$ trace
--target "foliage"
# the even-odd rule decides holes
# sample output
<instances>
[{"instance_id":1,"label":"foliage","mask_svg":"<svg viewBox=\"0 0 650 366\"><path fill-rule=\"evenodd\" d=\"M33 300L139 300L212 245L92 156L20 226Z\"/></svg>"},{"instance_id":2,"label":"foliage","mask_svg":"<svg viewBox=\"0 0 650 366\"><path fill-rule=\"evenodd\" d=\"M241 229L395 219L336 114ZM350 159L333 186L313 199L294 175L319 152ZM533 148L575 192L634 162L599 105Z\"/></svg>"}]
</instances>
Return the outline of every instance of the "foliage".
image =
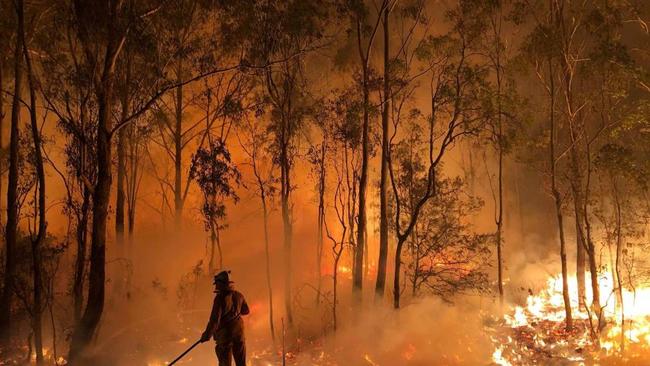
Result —
<instances>
[{"instance_id":1,"label":"foliage","mask_svg":"<svg viewBox=\"0 0 650 366\"><path fill-rule=\"evenodd\" d=\"M192 158L192 166L190 172L191 178L195 180L202 192L204 197L203 206L201 210L203 215L206 228L225 218L226 212L225 199L229 198L236 202L238 201L238 197L235 191L235 186L239 184L241 179L241 175L237 168L233 165L231 158L230 153L223 142L217 140L212 142L209 146L205 147L199 148Z\"/></svg>"}]
</instances>

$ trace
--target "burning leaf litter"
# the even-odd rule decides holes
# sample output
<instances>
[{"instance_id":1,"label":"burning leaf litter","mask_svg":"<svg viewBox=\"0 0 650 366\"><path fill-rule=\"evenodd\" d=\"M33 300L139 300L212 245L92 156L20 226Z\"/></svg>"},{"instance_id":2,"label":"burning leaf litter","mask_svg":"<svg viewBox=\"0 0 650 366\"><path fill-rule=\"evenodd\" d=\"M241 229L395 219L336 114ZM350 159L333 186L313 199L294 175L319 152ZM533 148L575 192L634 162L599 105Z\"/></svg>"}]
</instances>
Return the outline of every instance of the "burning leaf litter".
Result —
<instances>
[{"instance_id":1,"label":"burning leaf litter","mask_svg":"<svg viewBox=\"0 0 650 366\"><path fill-rule=\"evenodd\" d=\"M527 298L525 306L515 306L500 319L490 323L486 328L494 345L492 359L494 363L505 366L524 365L641 365L650 363L650 288L636 288L634 292L623 288L622 294L624 314L624 337L621 328L621 309L618 291L613 285L611 273L603 273L599 276L600 298L605 324L596 337L592 336L592 325L597 328L597 319L593 310L578 307L577 282L575 278L569 278L569 289L573 319L573 326L571 330L566 329L561 275L552 276L548 279L546 288L536 294L530 294ZM590 305L592 296L587 285L586 302Z\"/></svg>"}]
</instances>

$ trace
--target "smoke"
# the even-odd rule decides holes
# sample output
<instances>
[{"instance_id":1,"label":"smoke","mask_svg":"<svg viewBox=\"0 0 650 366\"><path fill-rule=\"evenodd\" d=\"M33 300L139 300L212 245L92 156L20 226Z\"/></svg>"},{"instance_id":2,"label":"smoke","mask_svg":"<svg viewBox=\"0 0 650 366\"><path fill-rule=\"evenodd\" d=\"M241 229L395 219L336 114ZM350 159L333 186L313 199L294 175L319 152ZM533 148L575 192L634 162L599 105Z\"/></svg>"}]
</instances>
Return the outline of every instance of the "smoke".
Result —
<instances>
[{"instance_id":1,"label":"smoke","mask_svg":"<svg viewBox=\"0 0 650 366\"><path fill-rule=\"evenodd\" d=\"M466 299L454 305L446 304L435 298L426 298L398 310L383 307L361 310L344 324L341 330L327 339L325 349L339 365L479 365L488 363L492 352L489 338L484 334L481 314L490 307L491 300L477 298ZM299 360L298 365L312 365L309 360Z\"/></svg>"}]
</instances>

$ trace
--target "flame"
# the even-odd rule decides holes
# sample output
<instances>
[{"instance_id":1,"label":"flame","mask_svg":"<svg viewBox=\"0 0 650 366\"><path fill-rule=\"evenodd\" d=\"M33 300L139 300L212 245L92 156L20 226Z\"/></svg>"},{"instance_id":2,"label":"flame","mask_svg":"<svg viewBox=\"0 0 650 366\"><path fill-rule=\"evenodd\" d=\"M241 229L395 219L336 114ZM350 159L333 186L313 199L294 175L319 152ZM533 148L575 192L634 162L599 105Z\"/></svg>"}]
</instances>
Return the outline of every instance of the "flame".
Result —
<instances>
[{"instance_id":1,"label":"flame","mask_svg":"<svg viewBox=\"0 0 650 366\"><path fill-rule=\"evenodd\" d=\"M416 349L414 345L409 343L407 346L407 348L402 354L403 357L408 361L412 360L416 352Z\"/></svg>"},{"instance_id":2,"label":"flame","mask_svg":"<svg viewBox=\"0 0 650 366\"><path fill-rule=\"evenodd\" d=\"M339 273L345 273L343 274L352 273L352 269L351 268L347 266L342 265L338 267Z\"/></svg>"},{"instance_id":3,"label":"flame","mask_svg":"<svg viewBox=\"0 0 650 366\"><path fill-rule=\"evenodd\" d=\"M373 366L378 366L378 364L373 361L368 354L364 354L364 360L369 364Z\"/></svg>"},{"instance_id":4,"label":"flame","mask_svg":"<svg viewBox=\"0 0 650 366\"><path fill-rule=\"evenodd\" d=\"M552 276L548 279L546 288L536 294L532 294L527 297L525 306L514 306L508 314L504 315L503 322L510 334L506 336L502 334L492 338L495 347L492 357L493 362L500 365L526 364L531 362L530 357L556 357L575 362L582 362L617 357L623 359L637 358L650 355L650 287L639 287L633 290L623 288L620 295L615 287L611 272L603 272L599 277L600 302L603 310L602 315L607 325L598 334L597 339L593 339L591 331L592 324L597 323L595 312L591 309L580 309L578 304L577 283L575 276L569 276L569 294L575 328L571 332L564 329L565 315L561 275ZM623 335L621 325L621 305L618 296L622 296L625 322ZM586 285L586 304L591 304L592 295L591 286Z\"/></svg>"}]
</instances>

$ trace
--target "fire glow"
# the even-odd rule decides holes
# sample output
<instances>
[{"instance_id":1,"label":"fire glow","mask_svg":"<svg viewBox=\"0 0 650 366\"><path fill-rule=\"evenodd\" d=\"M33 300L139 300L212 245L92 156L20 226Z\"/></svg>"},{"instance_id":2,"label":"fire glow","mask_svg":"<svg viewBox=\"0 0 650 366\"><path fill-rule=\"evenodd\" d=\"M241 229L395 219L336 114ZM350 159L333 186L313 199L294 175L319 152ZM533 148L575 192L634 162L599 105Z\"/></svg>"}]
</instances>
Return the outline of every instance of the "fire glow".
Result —
<instances>
[{"instance_id":1,"label":"fire glow","mask_svg":"<svg viewBox=\"0 0 650 366\"><path fill-rule=\"evenodd\" d=\"M618 360L618 362L646 357L650 351L650 287L637 287L632 291L626 288L622 288L623 309L620 304L618 290L615 286L611 271L599 274L600 301L603 311L604 326L595 339L591 334L590 318L595 328L597 322L594 309L579 308L576 276L569 276L569 289L573 319L573 329L568 332L565 328L565 315L562 291L562 275L549 277L546 288L536 294L532 294L527 297L525 306L514 306L505 314L492 338L495 347L492 357L495 363L501 365L519 365L550 362L549 359L591 364L599 361ZM591 288L586 286L586 303L591 305L592 293ZM623 329L621 325L622 313L624 321Z\"/></svg>"}]
</instances>

